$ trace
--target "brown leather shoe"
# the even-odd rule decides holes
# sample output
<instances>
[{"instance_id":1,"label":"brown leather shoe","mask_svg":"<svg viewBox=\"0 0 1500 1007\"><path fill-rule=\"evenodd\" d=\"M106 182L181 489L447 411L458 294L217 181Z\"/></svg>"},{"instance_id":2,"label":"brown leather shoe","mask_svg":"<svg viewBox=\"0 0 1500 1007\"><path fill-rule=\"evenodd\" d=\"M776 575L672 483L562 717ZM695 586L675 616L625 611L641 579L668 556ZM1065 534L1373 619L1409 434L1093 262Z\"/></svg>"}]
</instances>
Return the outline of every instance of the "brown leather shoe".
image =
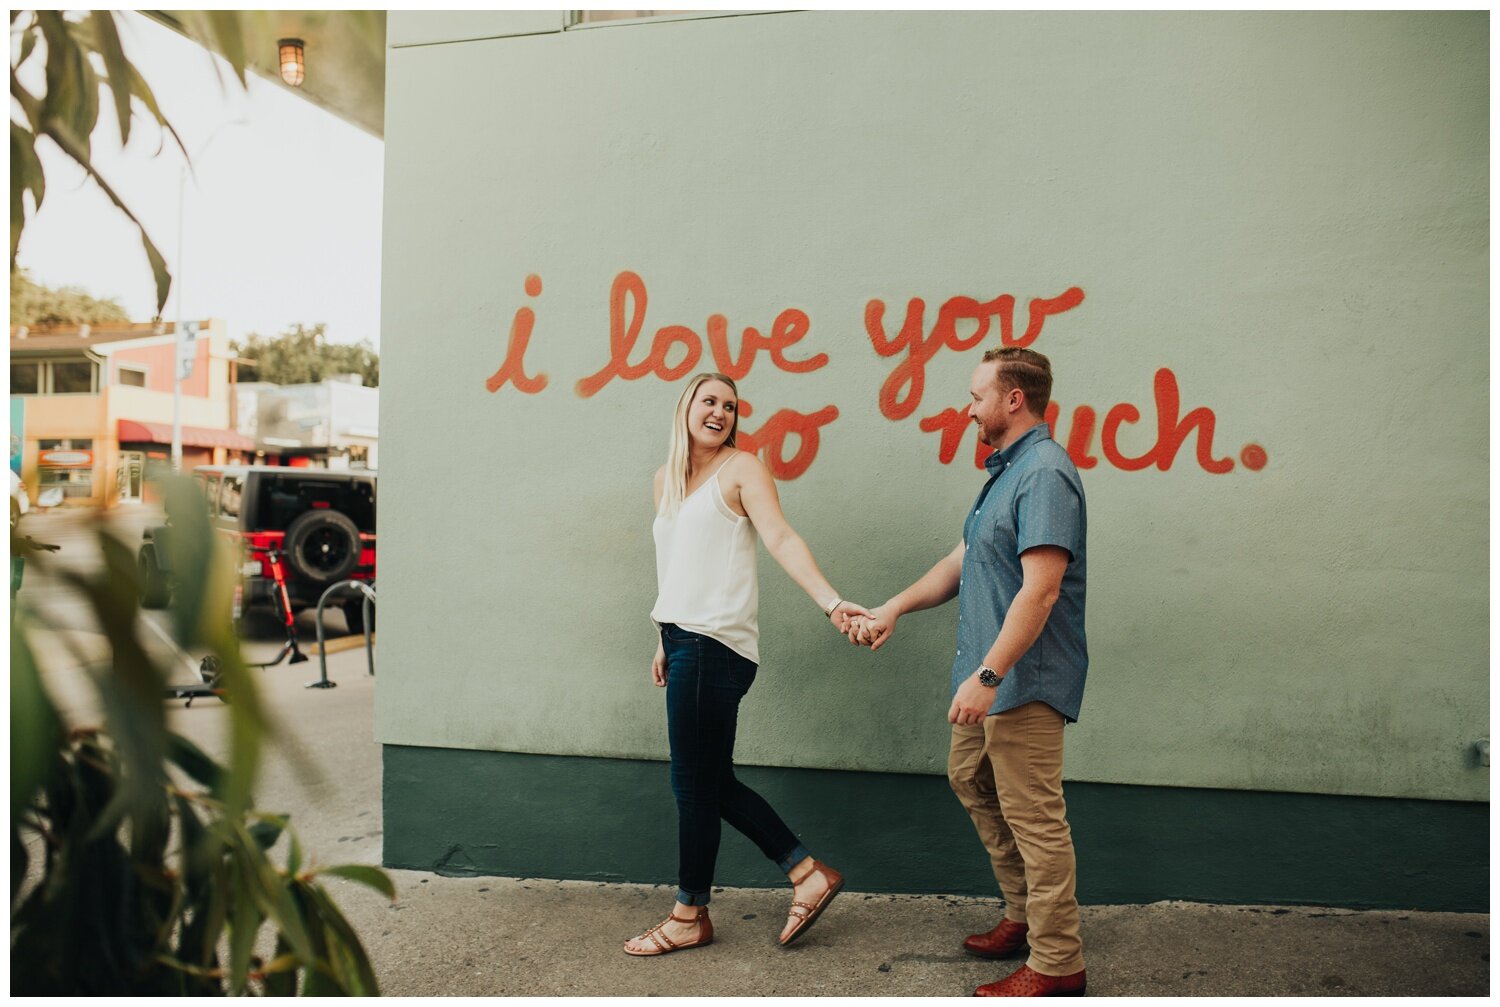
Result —
<instances>
[{"instance_id":1,"label":"brown leather shoe","mask_svg":"<svg viewBox=\"0 0 1500 1007\"><path fill-rule=\"evenodd\" d=\"M1026 964L1003 980L978 987L974 992L974 996L1084 996L1086 989L1086 971L1082 970L1067 976L1055 977L1042 974L1030 969Z\"/></svg>"},{"instance_id":2,"label":"brown leather shoe","mask_svg":"<svg viewBox=\"0 0 1500 1007\"><path fill-rule=\"evenodd\" d=\"M1003 919L996 927L986 933L970 935L963 941L963 947L966 952L974 956L987 959L999 959L1012 956L1021 950L1027 948L1026 936L1028 931L1028 924Z\"/></svg>"}]
</instances>

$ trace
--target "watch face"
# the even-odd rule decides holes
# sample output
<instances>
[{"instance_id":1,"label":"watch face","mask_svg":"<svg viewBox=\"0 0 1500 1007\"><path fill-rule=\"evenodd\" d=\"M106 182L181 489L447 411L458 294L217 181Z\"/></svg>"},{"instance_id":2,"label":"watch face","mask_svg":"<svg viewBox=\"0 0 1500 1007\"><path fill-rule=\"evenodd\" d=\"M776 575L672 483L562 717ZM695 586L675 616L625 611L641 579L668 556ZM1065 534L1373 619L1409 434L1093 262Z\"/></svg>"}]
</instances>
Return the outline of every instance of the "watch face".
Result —
<instances>
[{"instance_id":1,"label":"watch face","mask_svg":"<svg viewBox=\"0 0 1500 1007\"><path fill-rule=\"evenodd\" d=\"M979 680L982 685L988 687L998 686L1000 680L996 673L988 668L982 668L979 672Z\"/></svg>"}]
</instances>

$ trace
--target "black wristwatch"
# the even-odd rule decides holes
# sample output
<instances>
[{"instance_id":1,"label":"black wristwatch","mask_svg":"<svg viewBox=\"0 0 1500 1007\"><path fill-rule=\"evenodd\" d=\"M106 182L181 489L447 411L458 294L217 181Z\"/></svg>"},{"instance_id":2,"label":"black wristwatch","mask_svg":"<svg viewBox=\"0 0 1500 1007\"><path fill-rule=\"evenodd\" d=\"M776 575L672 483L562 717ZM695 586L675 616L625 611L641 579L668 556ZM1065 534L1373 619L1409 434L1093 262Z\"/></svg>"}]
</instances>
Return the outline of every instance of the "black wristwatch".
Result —
<instances>
[{"instance_id":1,"label":"black wristwatch","mask_svg":"<svg viewBox=\"0 0 1500 1007\"><path fill-rule=\"evenodd\" d=\"M979 683L983 686L988 687L996 687L1001 683L1001 678L996 671L982 664L977 671Z\"/></svg>"}]
</instances>

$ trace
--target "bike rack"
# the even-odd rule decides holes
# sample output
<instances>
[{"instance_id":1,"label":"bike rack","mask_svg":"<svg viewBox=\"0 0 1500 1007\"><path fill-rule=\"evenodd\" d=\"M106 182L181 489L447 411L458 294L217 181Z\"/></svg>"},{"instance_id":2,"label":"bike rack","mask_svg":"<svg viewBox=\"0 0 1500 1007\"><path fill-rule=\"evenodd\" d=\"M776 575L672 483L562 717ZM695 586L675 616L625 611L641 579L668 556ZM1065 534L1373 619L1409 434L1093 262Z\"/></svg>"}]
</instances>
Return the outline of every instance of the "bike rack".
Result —
<instances>
[{"instance_id":1,"label":"bike rack","mask_svg":"<svg viewBox=\"0 0 1500 1007\"><path fill-rule=\"evenodd\" d=\"M323 614L328 598L340 589L353 589L362 594L362 624L370 676L375 676L372 635L370 629L372 609L377 600L377 593L373 582L349 579L332 584L322 594L317 605L315 621L320 659L320 679L306 684L305 688L334 688L338 684L329 680L327 676Z\"/></svg>"}]
</instances>

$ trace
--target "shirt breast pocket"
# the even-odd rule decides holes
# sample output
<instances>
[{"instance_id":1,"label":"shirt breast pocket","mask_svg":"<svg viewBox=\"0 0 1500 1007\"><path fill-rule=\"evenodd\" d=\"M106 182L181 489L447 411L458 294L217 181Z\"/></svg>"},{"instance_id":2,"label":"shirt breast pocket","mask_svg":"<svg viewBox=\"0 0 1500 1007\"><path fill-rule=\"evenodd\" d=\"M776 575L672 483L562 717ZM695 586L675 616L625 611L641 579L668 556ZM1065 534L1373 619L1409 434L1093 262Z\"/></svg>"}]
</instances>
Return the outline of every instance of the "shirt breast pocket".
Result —
<instances>
[{"instance_id":1,"label":"shirt breast pocket","mask_svg":"<svg viewBox=\"0 0 1500 1007\"><path fill-rule=\"evenodd\" d=\"M979 516L973 525L966 549L972 559L986 565L1014 563L1017 552L1016 524L1007 507L987 511Z\"/></svg>"}]
</instances>

